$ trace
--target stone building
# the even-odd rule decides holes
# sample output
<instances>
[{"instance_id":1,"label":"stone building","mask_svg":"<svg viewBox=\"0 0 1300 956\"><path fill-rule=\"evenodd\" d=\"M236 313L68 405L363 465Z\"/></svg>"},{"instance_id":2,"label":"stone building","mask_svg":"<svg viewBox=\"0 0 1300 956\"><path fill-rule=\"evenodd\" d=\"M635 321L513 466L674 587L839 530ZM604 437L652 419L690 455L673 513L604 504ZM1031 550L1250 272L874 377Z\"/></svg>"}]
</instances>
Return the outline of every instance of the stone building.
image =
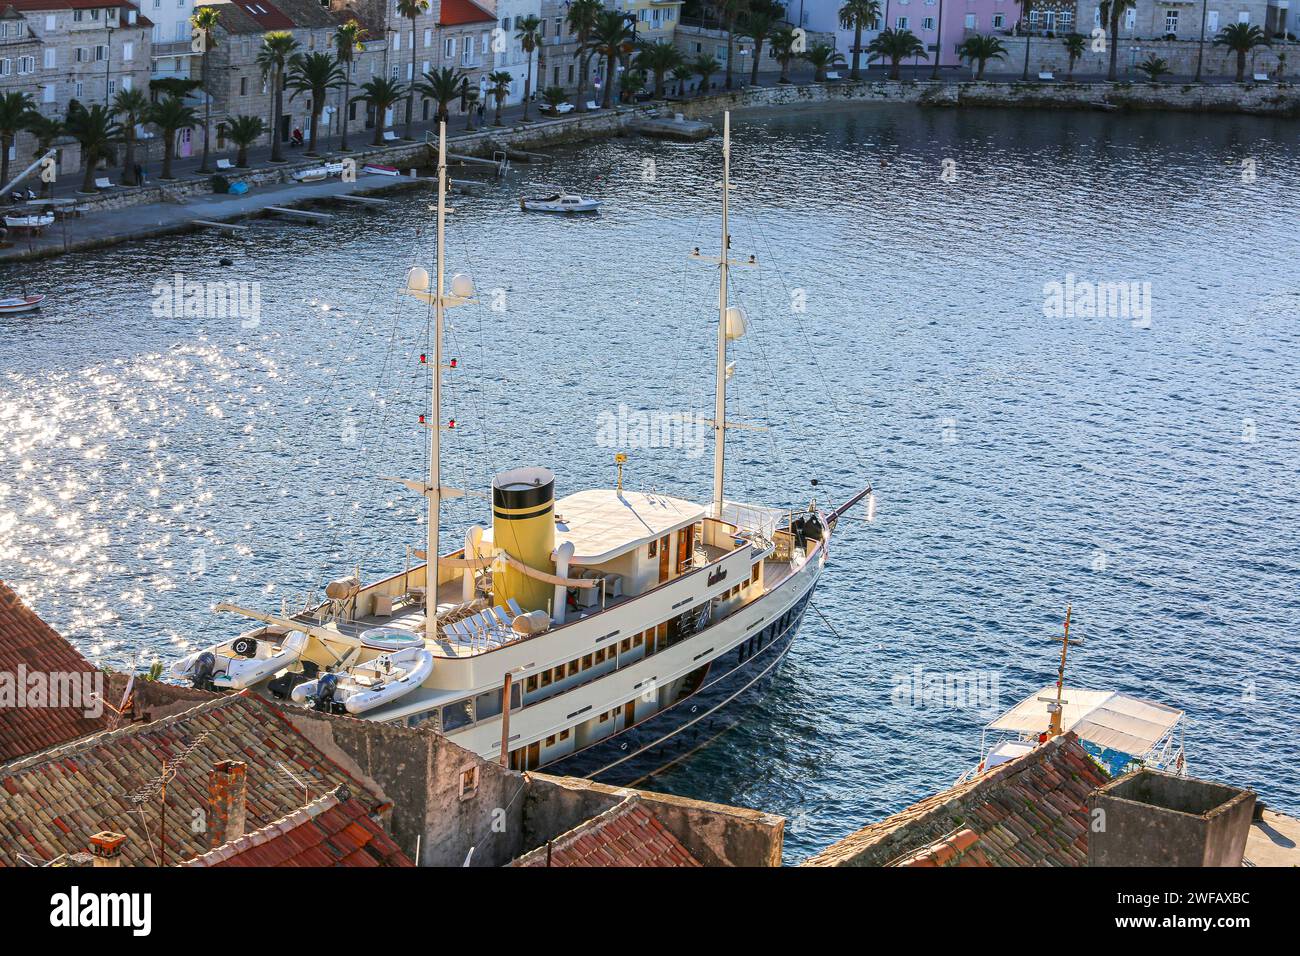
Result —
<instances>
[{"instance_id":1,"label":"stone building","mask_svg":"<svg viewBox=\"0 0 1300 956\"><path fill-rule=\"evenodd\" d=\"M0 93L19 91L29 94L36 110L52 118L63 118L73 98L88 105L110 103L120 89L146 88L149 77L151 21L132 3L101 0L6 0L0 4ZM34 156L35 140L26 132L20 133L10 150L11 165L18 162L17 173ZM80 159L76 143L61 144L58 160L62 175L76 169Z\"/></svg>"}]
</instances>

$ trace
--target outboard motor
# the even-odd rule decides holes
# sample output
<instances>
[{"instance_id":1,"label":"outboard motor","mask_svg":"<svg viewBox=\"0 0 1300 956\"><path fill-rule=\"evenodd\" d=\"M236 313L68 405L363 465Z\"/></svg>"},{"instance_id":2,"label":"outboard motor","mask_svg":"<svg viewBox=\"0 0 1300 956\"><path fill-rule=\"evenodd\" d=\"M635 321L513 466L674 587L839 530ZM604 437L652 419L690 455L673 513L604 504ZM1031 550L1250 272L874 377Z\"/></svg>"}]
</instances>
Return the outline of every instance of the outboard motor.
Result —
<instances>
[{"instance_id":1,"label":"outboard motor","mask_svg":"<svg viewBox=\"0 0 1300 956\"><path fill-rule=\"evenodd\" d=\"M192 686L196 689L205 690L212 690L212 679L215 671L216 663L215 655L208 650L198 656L191 671Z\"/></svg>"},{"instance_id":2,"label":"outboard motor","mask_svg":"<svg viewBox=\"0 0 1300 956\"><path fill-rule=\"evenodd\" d=\"M338 681L338 675L333 672L320 676L317 685L316 695L314 699L314 709L321 712L330 713L334 711L334 695Z\"/></svg>"}]
</instances>

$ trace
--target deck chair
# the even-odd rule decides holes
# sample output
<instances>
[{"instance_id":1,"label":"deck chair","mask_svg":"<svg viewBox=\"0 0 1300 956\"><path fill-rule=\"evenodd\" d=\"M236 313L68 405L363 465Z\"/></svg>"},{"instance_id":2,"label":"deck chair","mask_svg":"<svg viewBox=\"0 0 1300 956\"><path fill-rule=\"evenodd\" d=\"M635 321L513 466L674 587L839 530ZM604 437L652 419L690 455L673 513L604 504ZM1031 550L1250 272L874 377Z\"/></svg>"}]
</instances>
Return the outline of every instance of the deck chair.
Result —
<instances>
[{"instance_id":1,"label":"deck chair","mask_svg":"<svg viewBox=\"0 0 1300 956\"><path fill-rule=\"evenodd\" d=\"M514 598L507 599L507 606L514 616L522 615L524 612L520 606Z\"/></svg>"}]
</instances>

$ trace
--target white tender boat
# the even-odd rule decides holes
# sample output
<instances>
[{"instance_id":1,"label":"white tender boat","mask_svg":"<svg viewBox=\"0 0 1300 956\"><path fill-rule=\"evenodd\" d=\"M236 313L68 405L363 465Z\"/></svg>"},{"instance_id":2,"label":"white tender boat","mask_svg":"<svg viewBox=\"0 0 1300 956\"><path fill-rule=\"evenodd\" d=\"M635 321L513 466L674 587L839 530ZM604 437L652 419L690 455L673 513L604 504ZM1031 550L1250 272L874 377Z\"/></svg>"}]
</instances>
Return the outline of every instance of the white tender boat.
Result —
<instances>
[{"instance_id":1,"label":"white tender boat","mask_svg":"<svg viewBox=\"0 0 1300 956\"><path fill-rule=\"evenodd\" d=\"M565 478L542 466L513 467L498 473L462 529L464 546L439 552L443 501L476 495L447 485L441 467L441 442L459 440L463 427L426 427L428 471L394 480L425 499L420 543L396 547L392 572L363 583L359 569L291 609L286 599L278 614L222 603L216 609L260 621L266 634L300 631L308 643L299 660L252 689L276 700L442 734L484 758L524 771L536 769L628 785L696 750L743 717L737 703L767 686L789 650L826 563L830 539L847 510L866 499L868 520L875 511L868 486L834 509L802 497L802 480L786 489L794 509L743 503L723 496L725 451L728 422L726 388L734 370L727 349L747 332L746 313L728 301L729 269L754 260L734 257L728 223L730 114L724 120L722 215L716 257L694 252L687 258L713 266L719 274L713 333L715 366L708 385L715 401L698 440L713 438L712 494L706 502L623 486L621 453L617 485L556 493ZM446 160L445 125L440 135L435 273L417 267L408 273L404 293L431 306L427 422L443 423L442 377L463 372L464 364L445 360L443 342L447 309L478 306L469 275L445 275ZM232 686L212 679L214 651L205 670L192 660L173 672L203 687ZM808 461L809 478L827 465Z\"/></svg>"},{"instance_id":2,"label":"white tender boat","mask_svg":"<svg viewBox=\"0 0 1300 956\"><path fill-rule=\"evenodd\" d=\"M361 714L385 704L392 703L419 687L433 673L434 655L425 649L411 647L376 657L343 673L330 672L294 687L290 695L297 704L312 702L319 710L332 711L340 705L350 714Z\"/></svg>"},{"instance_id":3,"label":"white tender boat","mask_svg":"<svg viewBox=\"0 0 1300 956\"><path fill-rule=\"evenodd\" d=\"M0 299L0 314L22 313L39 309L46 297L43 293Z\"/></svg>"},{"instance_id":4,"label":"white tender boat","mask_svg":"<svg viewBox=\"0 0 1300 956\"><path fill-rule=\"evenodd\" d=\"M189 655L175 662L169 671L173 677L211 686L216 689L242 690L269 678L298 661L308 643L307 633L279 628L268 628L245 634Z\"/></svg>"},{"instance_id":5,"label":"white tender boat","mask_svg":"<svg viewBox=\"0 0 1300 956\"><path fill-rule=\"evenodd\" d=\"M561 191L543 198L535 198L521 197L520 204L522 210L527 211L557 213L574 213L597 212L601 204L600 201Z\"/></svg>"},{"instance_id":6,"label":"white tender boat","mask_svg":"<svg viewBox=\"0 0 1300 956\"><path fill-rule=\"evenodd\" d=\"M55 220L54 213L40 213L36 214L16 215L6 215L3 222L7 228L28 229L38 229L52 225Z\"/></svg>"}]
</instances>

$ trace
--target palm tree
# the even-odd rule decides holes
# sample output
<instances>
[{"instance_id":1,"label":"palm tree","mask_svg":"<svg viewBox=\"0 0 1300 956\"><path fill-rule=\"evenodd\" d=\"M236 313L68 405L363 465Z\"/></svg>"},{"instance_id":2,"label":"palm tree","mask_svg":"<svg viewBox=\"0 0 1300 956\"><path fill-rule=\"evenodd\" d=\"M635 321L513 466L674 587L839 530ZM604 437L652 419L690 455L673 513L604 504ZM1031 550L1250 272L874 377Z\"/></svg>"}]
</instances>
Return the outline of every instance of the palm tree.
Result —
<instances>
[{"instance_id":1,"label":"palm tree","mask_svg":"<svg viewBox=\"0 0 1300 956\"><path fill-rule=\"evenodd\" d=\"M1109 26L1109 59L1108 80L1114 82L1117 78L1117 61L1119 33L1121 20L1124 11L1136 6L1136 0L1100 0L1099 8L1102 22Z\"/></svg>"},{"instance_id":2,"label":"palm tree","mask_svg":"<svg viewBox=\"0 0 1300 956\"><path fill-rule=\"evenodd\" d=\"M351 103L350 90L351 83L350 79L355 53L363 50L362 41L367 37L367 32L356 19L350 19L337 28L334 39L338 60L343 72L343 101L341 127L342 134L340 151L345 152L349 151L348 140L348 115Z\"/></svg>"},{"instance_id":3,"label":"palm tree","mask_svg":"<svg viewBox=\"0 0 1300 956\"><path fill-rule=\"evenodd\" d=\"M111 158L113 154L113 145L120 133L120 128L114 119L112 111L99 103L88 108L74 99L70 105L65 123L68 133L79 143L84 169L81 193L95 193L94 181L96 169L100 161Z\"/></svg>"},{"instance_id":4,"label":"palm tree","mask_svg":"<svg viewBox=\"0 0 1300 956\"><path fill-rule=\"evenodd\" d=\"M279 130L283 109L283 94L286 71L293 57L297 55L299 44L288 31L271 31L264 35L263 46L258 55L257 62L263 77L272 84L272 115L268 123L272 147L271 162L275 163L284 162Z\"/></svg>"},{"instance_id":5,"label":"palm tree","mask_svg":"<svg viewBox=\"0 0 1300 956\"><path fill-rule=\"evenodd\" d=\"M605 60L605 81L602 102L602 107L608 109L611 105L612 95L615 84L616 67L621 58L624 45L630 43L633 38L633 32L623 13L616 11L602 9L598 14L588 45Z\"/></svg>"},{"instance_id":6,"label":"palm tree","mask_svg":"<svg viewBox=\"0 0 1300 956\"><path fill-rule=\"evenodd\" d=\"M522 49L527 55L527 63L524 88L524 109L521 121L527 122L529 118L529 113L532 90L533 62L535 51L540 47L542 40L540 31L542 22L538 16L530 14L522 18L517 18L515 23L517 30L515 37L521 44Z\"/></svg>"},{"instance_id":7,"label":"palm tree","mask_svg":"<svg viewBox=\"0 0 1300 956\"><path fill-rule=\"evenodd\" d=\"M1078 33L1072 33L1063 38L1062 42L1067 51L1068 63L1067 79L1072 79L1074 66L1085 53L1087 45L1087 38Z\"/></svg>"},{"instance_id":8,"label":"palm tree","mask_svg":"<svg viewBox=\"0 0 1300 956\"><path fill-rule=\"evenodd\" d=\"M839 25L844 29L852 28L854 32L854 43L850 78L857 81L860 77L859 64L860 58L862 31L880 17L880 6L877 0L847 0L838 10Z\"/></svg>"},{"instance_id":9,"label":"palm tree","mask_svg":"<svg viewBox=\"0 0 1300 956\"><path fill-rule=\"evenodd\" d=\"M474 119L476 111L476 105L479 99L480 93L477 86L469 86L467 80L463 80L462 95L464 99L466 116L467 117L465 130L472 131L475 129L474 124Z\"/></svg>"},{"instance_id":10,"label":"palm tree","mask_svg":"<svg viewBox=\"0 0 1300 956\"><path fill-rule=\"evenodd\" d=\"M990 34L969 36L956 49L961 58L971 63L978 63L978 69L976 79L980 80L984 78L986 64L991 59L1004 59L1007 54L1006 48L996 36Z\"/></svg>"},{"instance_id":11,"label":"palm tree","mask_svg":"<svg viewBox=\"0 0 1300 956\"><path fill-rule=\"evenodd\" d=\"M436 118L438 122L447 122L449 118L448 104L461 95L463 85L468 75L454 68L444 67L423 73L422 82L415 88L422 96L435 101L437 108Z\"/></svg>"},{"instance_id":12,"label":"palm tree","mask_svg":"<svg viewBox=\"0 0 1300 956\"><path fill-rule=\"evenodd\" d=\"M710 77L720 69L721 65L715 58L707 54L699 54L691 63L691 67L695 74L700 77L699 95L703 96L707 91Z\"/></svg>"},{"instance_id":13,"label":"palm tree","mask_svg":"<svg viewBox=\"0 0 1300 956\"><path fill-rule=\"evenodd\" d=\"M1019 0L1021 11L1021 16L1020 20L1021 28L1020 32L1025 36L1025 54L1022 80L1028 81L1029 59L1031 37L1030 32L1030 11L1036 0Z\"/></svg>"},{"instance_id":14,"label":"palm tree","mask_svg":"<svg viewBox=\"0 0 1300 956\"><path fill-rule=\"evenodd\" d=\"M494 98L495 106L494 126L503 126L501 115L503 104L509 93L513 78L512 74L506 71L496 71L488 75L489 86L488 93Z\"/></svg>"},{"instance_id":15,"label":"palm tree","mask_svg":"<svg viewBox=\"0 0 1300 956\"><path fill-rule=\"evenodd\" d=\"M315 52L305 55L298 55L291 61L287 87L292 91L291 100L301 92L310 95L311 125L307 155L317 155L317 148L320 119L329 90L336 89L343 85L345 76L337 61L330 53Z\"/></svg>"},{"instance_id":16,"label":"palm tree","mask_svg":"<svg viewBox=\"0 0 1300 956\"><path fill-rule=\"evenodd\" d=\"M750 8L744 13L741 23L742 30L752 38L755 44L751 69L750 85L756 86L758 82L758 72L764 42L784 15L784 7L769 0L751 0Z\"/></svg>"},{"instance_id":17,"label":"palm tree","mask_svg":"<svg viewBox=\"0 0 1300 956\"><path fill-rule=\"evenodd\" d=\"M682 54L676 46L670 42L654 41L643 41L639 46L635 63L637 67L650 73L654 78L654 97L660 100L664 95L664 79L666 74L683 62Z\"/></svg>"},{"instance_id":18,"label":"palm tree","mask_svg":"<svg viewBox=\"0 0 1300 956\"><path fill-rule=\"evenodd\" d=\"M257 140L265 131L265 121L258 117L246 115L239 115L230 119L228 126L228 136L237 146L236 166L240 168L248 168L247 154L249 146Z\"/></svg>"},{"instance_id":19,"label":"palm tree","mask_svg":"<svg viewBox=\"0 0 1300 956\"><path fill-rule=\"evenodd\" d=\"M63 122L56 118L50 118L34 110L28 113L23 127L36 138L37 148L33 155L38 158L44 156L53 146L56 140L66 135L67 131ZM42 180L41 193L43 197L49 197L53 183Z\"/></svg>"},{"instance_id":20,"label":"palm tree","mask_svg":"<svg viewBox=\"0 0 1300 956\"><path fill-rule=\"evenodd\" d=\"M173 96L168 96L152 105L147 115L148 122L158 128L162 134L164 149L164 158L162 172L160 178L164 180L173 180L172 165L175 149L177 131L195 125L197 121L197 115L194 109Z\"/></svg>"},{"instance_id":21,"label":"palm tree","mask_svg":"<svg viewBox=\"0 0 1300 956\"><path fill-rule=\"evenodd\" d=\"M694 71L684 63L683 64L673 68L671 74L672 78L677 82L677 94L680 98L685 95L687 81L694 77Z\"/></svg>"},{"instance_id":22,"label":"palm tree","mask_svg":"<svg viewBox=\"0 0 1300 956\"><path fill-rule=\"evenodd\" d=\"M202 88L205 94L203 132L203 148L202 161L198 171L205 173L210 171L209 160L211 106L212 97L209 88L209 63L211 50L218 44L215 30L220 18L220 7L199 7L190 18L190 22L201 42Z\"/></svg>"},{"instance_id":23,"label":"palm tree","mask_svg":"<svg viewBox=\"0 0 1300 956\"><path fill-rule=\"evenodd\" d=\"M590 39L595 27L597 18L603 7L601 0L573 0L570 6L566 17L569 28L576 38L578 47L577 56L579 62L578 81L576 96L578 112L587 112L585 88L590 68L590 60L592 53L590 49Z\"/></svg>"},{"instance_id":24,"label":"palm tree","mask_svg":"<svg viewBox=\"0 0 1300 956\"><path fill-rule=\"evenodd\" d=\"M793 29L787 26L783 26L774 31L770 36L769 45L774 56L781 65L779 83L790 83L789 73L792 62L799 57L795 51L796 35Z\"/></svg>"},{"instance_id":25,"label":"palm tree","mask_svg":"<svg viewBox=\"0 0 1300 956\"><path fill-rule=\"evenodd\" d=\"M407 18L411 21L411 70L410 74L413 79L416 75L416 47L415 43L416 19L429 10L430 4L429 0L397 0L397 10L400 15ZM405 118L405 132L404 139L412 140L413 108L413 102L416 86L413 81L407 93L407 98Z\"/></svg>"},{"instance_id":26,"label":"palm tree","mask_svg":"<svg viewBox=\"0 0 1300 956\"><path fill-rule=\"evenodd\" d=\"M113 112L121 118L121 128L124 145L124 159L121 179L124 185L138 185L135 176L135 161L136 127L145 122L150 106L149 98L139 89L123 89L117 93L113 103Z\"/></svg>"},{"instance_id":27,"label":"palm tree","mask_svg":"<svg viewBox=\"0 0 1300 956\"><path fill-rule=\"evenodd\" d=\"M1213 40L1213 45L1226 47L1237 54L1237 66L1236 83L1244 82L1247 53L1256 46L1269 44L1268 40L1261 29L1257 26L1241 23L1236 23L1225 26Z\"/></svg>"},{"instance_id":28,"label":"palm tree","mask_svg":"<svg viewBox=\"0 0 1300 956\"><path fill-rule=\"evenodd\" d=\"M844 62L844 56L825 43L814 43L801 57L811 64L815 69L814 82L825 82L827 70L833 66L841 66Z\"/></svg>"},{"instance_id":29,"label":"palm tree","mask_svg":"<svg viewBox=\"0 0 1300 956\"><path fill-rule=\"evenodd\" d=\"M747 0L714 0L713 6L716 12L720 15L727 38L724 89L729 90L733 89L734 35L734 29L736 20Z\"/></svg>"},{"instance_id":30,"label":"palm tree","mask_svg":"<svg viewBox=\"0 0 1300 956\"><path fill-rule=\"evenodd\" d=\"M28 116L35 106L29 94L18 92L9 92L0 96L0 187L7 185L9 180L10 150L13 146L18 132L25 128Z\"/></svg>"},{"instance_id":31,"label":"palm tree","mask_svg":"<svg viewBox=\"0 0 1300 956\"><path fill-rule=\"evenodd\" d=\"M1161 76L1171 74L1171 70L1167 60L1151 53L1147 59L1137 65L1136 69L1145 74L1151 83L1158 83Z\"/></svg>"},{"instance_id":32,"label":"palm tree","mask_svg":"<svg viewBox=\"0 0 1300 956\"><path fill-rule=\"evenodd\" d=\"M910 30L884 29L868 46L869 59L889 59L891 66L889 78L893 80L900 80L900 65L902 60L909 57L918 56L923 59L928 59L923 44Z\"/></svg>"},{"instance_id":33,"label":"palm tree","mask_svg":"<svg viewBox=\"0 0 1300 956\"><path fill-rule=\"evenodd\" d=\"M382 145L382 137L387 127L386 118L387 111L407 93L404 85L397 81L384 77L379 77L370 80L361 86L361 95L357 98L363 100L375 111L375 131L372 145L378 146Z\"/></svg>"},{"instance_id":34,"label":"palm tree","mask_svg":"<svg viewBox=\"0 0 1300 956\"><path fill-rule=\"evenodd\" d=\"M551 86L542 91L542 98L548 108L558 116L558 107L569 100L566 92L562 86Z\"/></svg>"}]
</instances>

